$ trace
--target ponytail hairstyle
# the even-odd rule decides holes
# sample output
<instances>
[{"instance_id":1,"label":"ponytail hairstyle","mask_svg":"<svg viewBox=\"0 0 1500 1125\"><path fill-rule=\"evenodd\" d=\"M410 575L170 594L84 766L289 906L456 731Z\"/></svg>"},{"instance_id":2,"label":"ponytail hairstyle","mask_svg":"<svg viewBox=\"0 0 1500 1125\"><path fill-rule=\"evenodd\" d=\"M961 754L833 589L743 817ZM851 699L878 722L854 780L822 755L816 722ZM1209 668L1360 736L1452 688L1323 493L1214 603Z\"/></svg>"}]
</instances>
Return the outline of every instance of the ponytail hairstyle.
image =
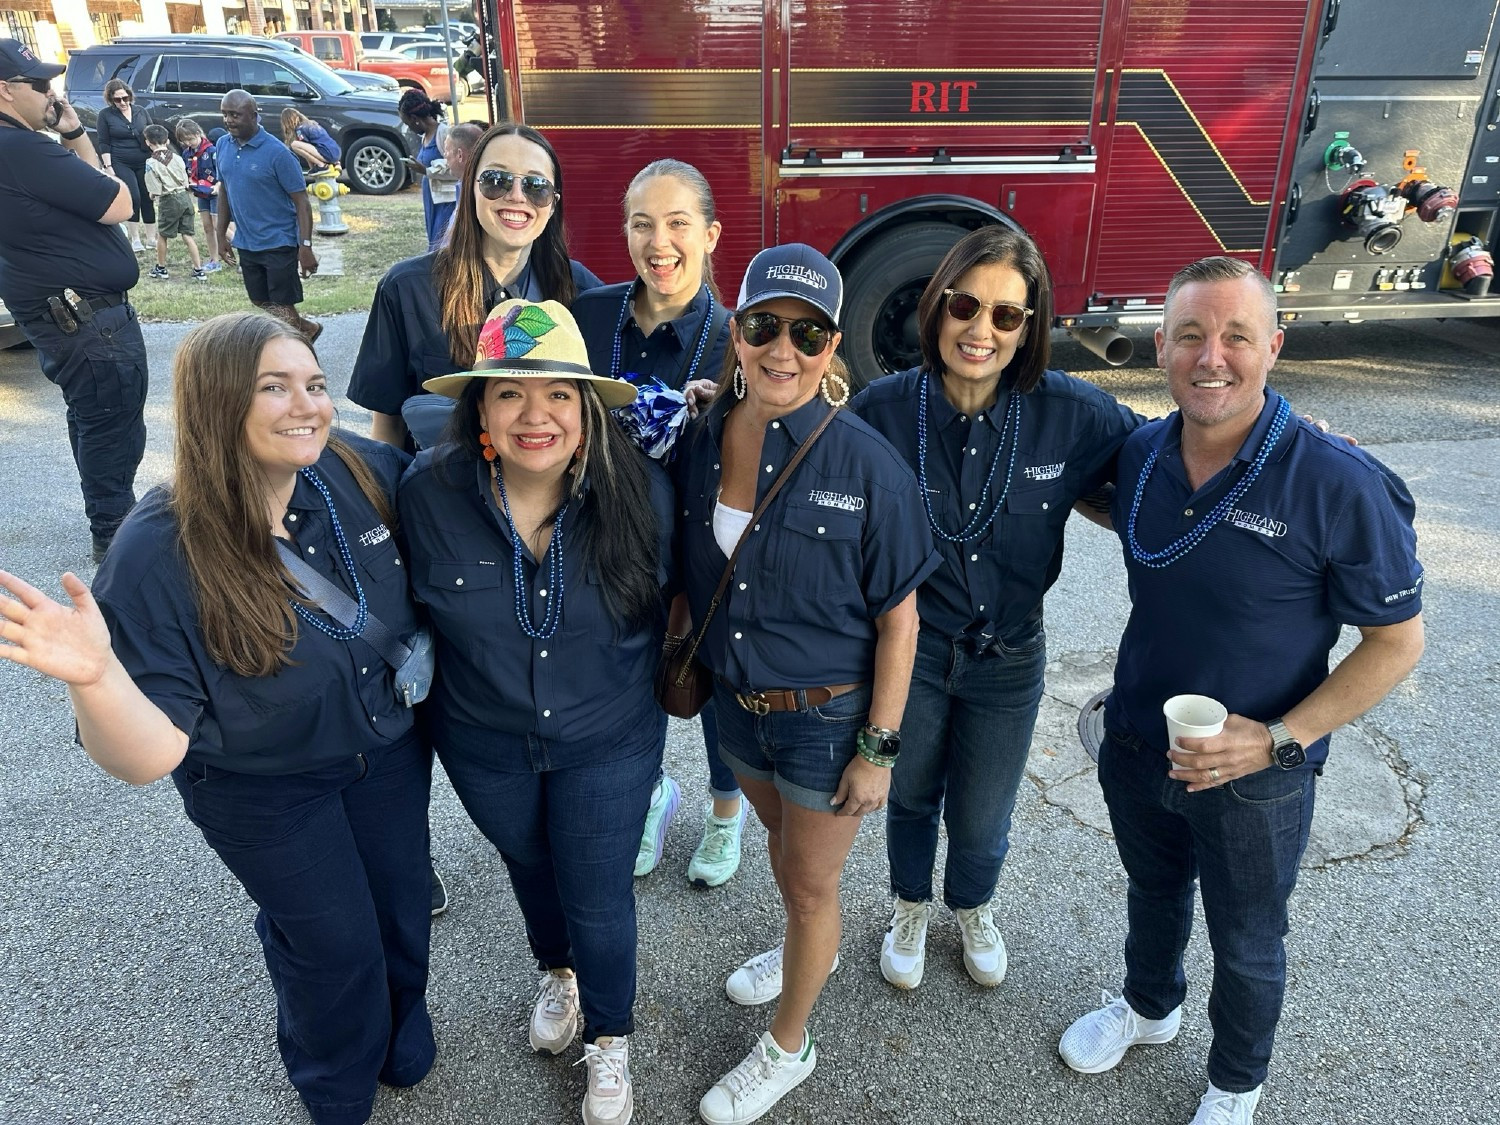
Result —
<instances>
[{"instance_id":1,"label":"ponytail hairstyle","mask_svg":"<svg viewBox=\"0 0 1500 1125\"><path fill-rule=\"evenodd\" d=\"M640 170L632 179L622 199L622 207L628 235L631 195L655 177L672 177L691 191L699 208L705 227L711 226L718 220L713 193L705 177L695 166L674 158L663 158L652 162ZM722 298L714 277L712 253L705 253L702 268L702 277L716 301L722 304Z\"/></svg>"}]
</instances>

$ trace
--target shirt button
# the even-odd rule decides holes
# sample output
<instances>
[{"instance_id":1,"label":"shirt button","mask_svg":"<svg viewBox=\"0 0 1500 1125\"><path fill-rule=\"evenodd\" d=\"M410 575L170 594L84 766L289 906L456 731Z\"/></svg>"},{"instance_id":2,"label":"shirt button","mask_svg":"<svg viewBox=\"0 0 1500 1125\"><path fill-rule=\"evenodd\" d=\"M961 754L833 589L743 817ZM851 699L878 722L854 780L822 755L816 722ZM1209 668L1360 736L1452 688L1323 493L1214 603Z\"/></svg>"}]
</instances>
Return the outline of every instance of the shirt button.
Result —
<instances>
[{"instance_id":1,"label":"shirt button","mask_svg":"<svg viewBox=\"0 0 1500 1125\"><path fill-rule=\"evenodd\" d=\"M720 469L720 465L716 463L713 467L716 471Z\"/></svg>"},{"instance_id":2,"label":"shirt button","mask_svg":"<svg viewBox=\"0 0 1500 1125\"><path fill-rule=\"evenodd\" d=\"M772 429L779 429L780 425L779 421L772 421Z\"/></svg>"},{"instance_id":3,"label":"shirt button","mask_svg":"<svg viewBox=\"0 0 1500 1125\"><path fill-rule=\"evenodd\" d=\"M970 455L977 455L977 448L973 447L969 450Z\"/></svg>"},{"instance_id":4,"label":"shirt button","mask_svg":"<svg viewBox=\"0 0 1500 1125\"><path fill-rule=\"evenodd\" d=\"M547 709L542 712L544 718L550 718L551 713L550 709Z\"/></svg>"},{"instance_id":5,"label":"shirt button","mask_svg":"<svg viewBox=\"0 0 1500 1125\"><path fill-rule=\"evenodd\" d=\"M689 515L689 510L685 509L682 511L682 515L685 516Z\"/></svg>"},{"instance_id":6,"label":"shirt button","mask_svg":"<svg viewBox=\"0 0 1500 1125\"><path fill-rule=\"evenodd\" d=\"M540 597L546 598L548 592L545 588L538 591Z\"/></svg>"},{"instance_id":7,"label":"shirt button","mask_svg":"<svg viewBox=\"0 0 1500 1125\"><path fill-rule=\"evenodd\" d=\"M455 580L455 585L460 586L464 585L464 581L461 577Z\"/></svg>"},{"instance_id":8,"label":"shirt button","mask_svg":"<svg viewBox=\"0 0 1500 1125\"><path fill-rule=\"evenodd\" d=\"M368 667L362 667L360 671L362 676L368 674Z\"/></svg>"},{"instance_id":9,"label":"shirt button","mask_svg":"<svg viewBox=\"0 0 1500 1125\"><path fill-rule=\"evenodd\" d=\"M543 650L539 653L541 658L547 658L548 654L548 650Z\"/></svg>"},{"instance_id":10,"label":"shirt button","mask_svg":"<svg viewBox=\"0 0 1500 1125\"><path fill-rule=\"evenodd\" d=\"M985 610L985 606L981 604L978 608L981 613Z\"/></svg>"},{"instance_id":11,"label":"shirt button","mask_svg":"<svg viewBox=\"0 0 1500 1125\"><path fill-rule=\"evenodd\" d=\"M983 421L985 417L983 413L981 413L976 416L978 421Z\"/></svg>"},{"instance_id":12,"label":"shirt button","mask_svg":"<svg viewBox=\"0 0 1500 1125\"><path fill-rule=\"evenodd\" d=\"M741 632L736 632L734 635L734 639L741 640L743 636Z\"/></svg>"},{"instance_id":13,"label":"shirt button","mask_svg":"<svg viewBox=\"0 0 1500 1125\"><path fill-rule=\"evenodd\" d=\"M980 557L976 554L971 554L971 562L977 562Z\"/></svg>"},{"instance_id":14,"label":"shirt button","mask_svg":"<svg viewBox=\"0 0 1500 1125\"><path fill-rule=\"evenodd\" d=\"M398 566L402 566L402 561L398 556L394 561L394 565Z\"/></svg>"},{"instance_id":15,"label":"shirt button","mask_svg":"<svg viewBox=\"0 0 1500 1125\"><path fill-rule=\"evenodd\" d=\"M1048 510L1049 506L1049 503L1044 501L1041 505L1042 510Z\"/></svg>"},{"instance_id":16,"label":"shirt button","mask_svg":"<svg viewBox=\"0 0 1500 1125\"><path fill-rule=\"evenodd\" d=\"M819 535L825 534L825 528L821 526L816 529Z\"/></svg>"},{"instance_id":17,"label":"shirt button","mask_svg":"<svg viewBox=\"0 0 1500 1125\"><path fill-rule=\"evenodd\" d=\"M754 531L758 532L761 528L759 524L755 524L753 528Z\"/></svg>"},{"instance_id":18,"label":"shirt button","mask_svg":"<svg viewBox=\"0 0 1500 1125\"><path fill-rule=\"evenodd\" d=\"M975 510L977 505L972 502L968 506L969 510Z\"/></svg>"},{"instance_id":19,"label":"shirt button","mask_svg":"<svg viewBox=\"0 0 1500 1125\"><path fill-rule=\"evenodd\" d=\"M765 467L765 471L768 473L772 472L774 467L772 464L767 464Z\"/></svg>"},{"instance_id":20,"label":"shirt button","mask_svg":"<svg viewBox=\"0 0 1500 1125\"><path fill-rule=\"evenodd\" d=\"M371 716L371 720L372 724L378 724L378 717L374 716Z\"/></svg>"},{"instance_id":21,"label":"shirt button","mask_svg":"<svg viewBox=\"0 0 1500 1125\"><path fill-rule=\"evenodd\" d=\"M965 422L968 421L967 415L960 414L960 420Z\"/></svg>"},{"instance_id":22,"label":"shirt button","mask_svg":"<svg viewBox=\"0 0 1500 1125\"><path fill-rule=\"evenodd\" d=\"M310 545L307 549L307 554L316 554L316 548Z\"/></svg>"},{"instance_id":23,"label":"shirt button","mask_svg":"<svg viewBox=\"0 0 1500 1125\"><path fill-rule=\"evenodd\" d=\"M742 591L747 589L747 584L742 581L739 585L739 589Z\"/></svg>"},{"instance_id":24,"label":"shirt button","mask_svg":"<svg viewBox=\"0 0 1500 1125\"><path fill-rule=\"evenodd\" d=\"M298 518L295 513L289 513L287 517L288 521L292 522L296 522Z\"/></svg>"},{"instance_id":25,"label":"shirt button","mask_svg":"<svg viewBox=\"0 0 1500 1125\"><path fill-rule=\"evenodd\" d=\"M1187 517L1190 517L1194 515L1193 509L1189 508L1182 513Z\"/></svg>"},{"instance_id":26,"label":"shirt button","mask_svg":"<svg viewBox=\"0 0 1500 1125\"><path fill-rule=\"evenodd\" d=\"M645 351L640 352L641 358L647 358L647 352Z\"/></svg>"}]
</instances>

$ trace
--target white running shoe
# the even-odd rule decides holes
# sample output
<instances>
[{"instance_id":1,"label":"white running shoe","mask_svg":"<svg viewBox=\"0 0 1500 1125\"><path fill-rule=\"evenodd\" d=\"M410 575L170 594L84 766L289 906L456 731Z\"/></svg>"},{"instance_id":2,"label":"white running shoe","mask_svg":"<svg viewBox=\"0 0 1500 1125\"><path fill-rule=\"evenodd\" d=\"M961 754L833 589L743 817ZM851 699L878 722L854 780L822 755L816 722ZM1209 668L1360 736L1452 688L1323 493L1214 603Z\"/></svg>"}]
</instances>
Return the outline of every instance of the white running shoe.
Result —
<instances>
[{"instance_id":1,"label":"white running shoe","mask_svg":"<svg viewBox=\"0 0 1500 1125\"><path fill-rule=\"evenodd\" d=\"M901 989L914 989L920 985L924 972L927 931L933 908L931 902L910 902L897 898L891 922L883 939L880 960L881 973L890 984Z\"/></svg>"},{"instance_id":2,"label":"white running shoe","mask_svg":"<svg viewBox=\"0 0 1500 1125\"><path fill-rule=\"evenodd\" d=\"M745 1006L757 1006L778 998L783 988L783 945L778 946L752 958L743 964L727 978L725 987L729 1000ZM836 951L830 975L840 968L840 957Z\"/></svg>"},{"instance_id":3,"label":"white running shoe","mask_svg":"<svg viewBox=\"0 0 1500 1125\"><path fill-rule=\"evenodd\" d=\"M701 1118L710 1125L741 1125L758 1120L772 1109L779 1100L809 1076L816 1066L817 1054L810 1035L805 1032L803 1049L794 1055L781 1049L768 1030L763 1033L750 1053L740 1064L723 1076L701 1100L699 1110Z\"/></svg>"},{"instance_id":4,"label":"white running shoe","mask_svg":"<svg viewBox=\"0 0 1500 1125\"><path fill-rule=\"evenodd\" d=\"M1210 1083L1207 1092L1201 1100L1200 1105L1190 1125L1253 1125L1253 1117L1262 1093L1262 1086L1243 1093L1233 1093L1221 1090Z\"/></svg>"},{"instance_id":5,"label":"white running shoe","mask_svg":"<svg viewBox=\"0 0 1500 1125\"><path fill-rule=\"evenodd\" d=\"M1059 1052L1064 1062L1076 1071L1090 1074L1104 1072L1115 1067L1130 1047L1140 1044L1152 1045L1166 1043L1175 1037L1180 1027L1181 1006L1161 1020L1148 1020L1138 1015L1124 998L1112 996L1107 990L1100 995L1104 1006L1079 1018L1064 1032L1059 1044Z\"/></svg>"},{"instance_id":6,"label":"white running shoe","mask_svg":"<svg viewBox=\"0 0 1500 1125\"><path fill-rule=\"evenodd\" d=\"M577 1034L580 1018L578 987L576 975L564 976L552 971L542 973L530 1023L529 1038L532 1049L557 1055L566 1049Z\"/></svg>"},{"instance_id":7,"label":"white running shoe","mask_svg":"<svg viewBox=\"0 0 1500 1125\"><path fill-rule=\"evenodd\" d=\"M994 922L991 904L987 902L974 909L961 908L955 911L964 947L964 965L971 978L983 987L994 988L1004 981L1008 965L1008 956L1003 938Z\"/></svg>"},{"instance_id":8,"label":"white running shoe","mask_svg":"<svg viewBox=\"0 0 1500 1125\"><path fill-rule=\"evenodd\" d=\"M628 1125L633 1115L633 1092L628 1060L628 1039L624 1036L599 1038L595 1043L584 1045L584 1054L579 1064L587 1064L588 1084L582 1110L584 1125Z\"/></svg>"}]
</instances>

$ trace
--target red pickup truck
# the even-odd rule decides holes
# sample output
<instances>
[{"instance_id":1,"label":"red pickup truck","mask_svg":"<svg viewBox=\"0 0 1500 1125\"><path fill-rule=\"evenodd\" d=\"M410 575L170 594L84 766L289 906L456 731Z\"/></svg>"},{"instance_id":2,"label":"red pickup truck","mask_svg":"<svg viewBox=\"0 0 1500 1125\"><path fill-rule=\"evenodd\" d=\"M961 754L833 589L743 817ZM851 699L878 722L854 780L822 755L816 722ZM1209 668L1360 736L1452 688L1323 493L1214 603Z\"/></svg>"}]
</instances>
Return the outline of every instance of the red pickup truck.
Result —
<instances>
[{"instance_id":1,"label":"red pickup truck","mask_svg":"<svg viewBox=\"0 0 1500 1125\"><path fill-rule=\"evenodd\" d=\"M289 40L330 67L384 74L396 80L401 87L421 89L428 98L439 101L461 100L469 94L468 84L459 76L456 91L450 89L449 68L442 59L414 60L389 52L366 53L356 35L349 31L319 30L315 31L290 31L278 33L277 38Z\"/></svg>"}]
</instances>

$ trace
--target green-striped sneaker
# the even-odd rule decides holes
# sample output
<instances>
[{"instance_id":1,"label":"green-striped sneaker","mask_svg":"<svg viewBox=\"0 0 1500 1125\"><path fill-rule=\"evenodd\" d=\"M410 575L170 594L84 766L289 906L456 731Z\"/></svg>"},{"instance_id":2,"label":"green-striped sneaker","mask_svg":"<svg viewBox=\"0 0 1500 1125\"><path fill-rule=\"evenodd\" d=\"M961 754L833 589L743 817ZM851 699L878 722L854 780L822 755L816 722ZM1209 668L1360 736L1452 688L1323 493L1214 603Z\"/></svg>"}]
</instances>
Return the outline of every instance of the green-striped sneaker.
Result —
<instances>
[{"instance_id":1,"label":"green-striped sneaker","mask_svg":"<svg viewBox=\"0 0 1500 1125\"><path fill-rule=\"evenodd\" d=\"M784 1096L809 1076L816 1067L817 1054L809 1033L805 1032L802 1050L794 1054L782 1050L768 1030L760 1038L748 1056L736 1067L723 1076L700 1101L700 1117L710 1125L741 1125L760 1119Z\"/></svg>"}]
</instances>

